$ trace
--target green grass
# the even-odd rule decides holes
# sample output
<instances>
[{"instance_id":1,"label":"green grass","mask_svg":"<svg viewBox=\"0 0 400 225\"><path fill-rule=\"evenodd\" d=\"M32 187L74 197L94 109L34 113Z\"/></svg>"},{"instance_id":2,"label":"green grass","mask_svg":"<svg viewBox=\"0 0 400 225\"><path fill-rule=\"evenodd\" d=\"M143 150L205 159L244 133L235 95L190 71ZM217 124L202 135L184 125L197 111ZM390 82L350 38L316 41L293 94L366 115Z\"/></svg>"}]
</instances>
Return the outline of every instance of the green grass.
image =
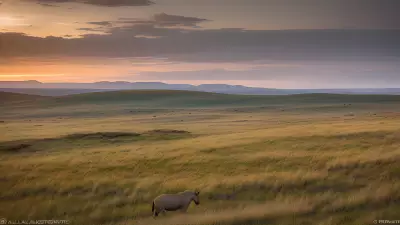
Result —
<instances>
[{"instance_id":1,"label":"green grass","mask_svg":"<svg viewBox=\"0 0 400 225\"><path fill-rule=\"evenodd\" d=\"M57 97L48 97L0 92L0 97L6 103L17 99L26 100L31 99L36 100L41 99L36 104L44 106L66 106L82 104L100 105L109 104L115 105L122 104L133 105L143 107L153 107L158 108L163 107L172 108L170 107L179 108L225 107L262 106L296 104L329 104L374 103L391 103L400 101L400 96L394 95L353 95L331 94L305 94L277 96L265 95L234 95L213 93L189 91L161 90L130 90L126 91L115 91L92 93L77 94Z\"/></svg>"},{"instance_id":2,"label":"green grass","mask_svg":"<svg viewBox=\"0 0 400 225\"><path fill-rule=\"evenodd\" d=\"M49 97L47 97L36 95L31 95L15 93L6 92L0 91L0 103L5 104L18 103L30 101L35 101L40 100L49 99Z\"/></svg>"},{"instance_id":3,"label":"green grass","mask_svg":"<svg viewBox=\"0 0 400 225\"><path fill-rule=\"evenodd\" d=\"M175 224L231 225L248 224L371 224L376 219L398 219L400 196L400 106L396 96L300 95L294 96L237 96L191 92L145 91L85 94L56 99L50 98L2 105L0 119L0 217L12 220L45 219L68 219L73 224ZM190 207L187 214L171 212L154 220L151 216L151 200L159 194L178 192L187 189L200 189L201 205Z\"/></svg>"}]
</instances>

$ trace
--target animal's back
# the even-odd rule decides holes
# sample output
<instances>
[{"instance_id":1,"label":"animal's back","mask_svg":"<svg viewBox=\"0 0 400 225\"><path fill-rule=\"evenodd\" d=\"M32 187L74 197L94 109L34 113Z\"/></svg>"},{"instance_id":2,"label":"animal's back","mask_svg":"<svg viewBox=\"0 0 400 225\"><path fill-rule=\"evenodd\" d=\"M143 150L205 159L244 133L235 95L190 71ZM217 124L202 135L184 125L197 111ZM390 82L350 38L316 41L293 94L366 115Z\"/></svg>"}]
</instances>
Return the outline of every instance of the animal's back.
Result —
<instances>
[{"instance_id":1,"label":"animal's back","mask_svg":"<svg viewBox=\"0 0 400 225\"><path fill-rule=\"evenodd\" d=\"M176 198L175 196L177 195L174 194L162 194L158 196L154 199L154 203L155 202L171 199Z\"/></svg>"},{"instance_id":2,"label":"animal's back","mask_svg":"<svg viewBox=\"0 0 400 225\"><path fill-rule=\"evenodd\" d=\"M172 209L170 210L177 209L181 206L181 200L179 195L173 194L163 194L161 195L160 195L154 199L154 202L157 207L161 207L167 209Z\"/></svg>"}]
</instances>

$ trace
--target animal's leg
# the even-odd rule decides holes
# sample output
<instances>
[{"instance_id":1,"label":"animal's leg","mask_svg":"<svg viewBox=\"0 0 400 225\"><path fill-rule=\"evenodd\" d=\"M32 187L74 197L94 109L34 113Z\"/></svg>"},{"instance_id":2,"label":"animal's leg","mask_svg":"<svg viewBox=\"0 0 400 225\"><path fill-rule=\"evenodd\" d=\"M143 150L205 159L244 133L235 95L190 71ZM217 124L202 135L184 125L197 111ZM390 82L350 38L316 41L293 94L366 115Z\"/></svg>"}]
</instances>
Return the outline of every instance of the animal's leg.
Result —
<instances>
[{"instance_id":1,"label":"animal's leg","mask_svg":"<svg viewBox=\"0 0 400 225\"><path fill-rule=\"evenodd\" d=\"M181 208L181 212L184 213L186 213L188 208L188 206L185 206Z\"/></svg>"},{"instance_id":2,"label":"animal's leg","mask_svg":"<svg viewBox=\"0 0 400 225\"><path fill-rule=\"evenodd\" d=\"M157 217L159 215L160 211L160 209L159 208L155 208L154 215L154 217Z\"/></svg>"}]
</instances>

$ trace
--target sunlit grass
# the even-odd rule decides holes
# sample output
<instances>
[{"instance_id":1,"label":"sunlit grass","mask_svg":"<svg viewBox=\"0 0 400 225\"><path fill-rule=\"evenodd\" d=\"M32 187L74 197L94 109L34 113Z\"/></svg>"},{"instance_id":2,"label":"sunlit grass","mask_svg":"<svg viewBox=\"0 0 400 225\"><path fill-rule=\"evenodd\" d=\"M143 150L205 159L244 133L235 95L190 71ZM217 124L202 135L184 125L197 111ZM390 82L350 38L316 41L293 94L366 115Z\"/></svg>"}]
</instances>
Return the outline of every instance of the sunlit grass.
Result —
<instances>
[{"instance_id":1,"label":"sunlit grass","mask_svg":"<svg viewBox=\"0 0 400 225\"><path fill-rule=\"evenodd\" d=\"M20 220L37 219L68 219L74 224L258 224L371 224L374 219L398 219L400 196L400 117L398 104L386 104L376 107L377 102L370 105L356 104L346 108L341 105L287 105L284 111L279 108L246 107L235 109L217 108L209 109L167 109L151 110L146 113L120 105L111 108L96 106L93 112L84 106L76 107L83 112L78 114L65 108L46 108L27 111L15 109L1 116L0 135L0 218ZM181 191L186 189L199 189L201 193L201 205L190 207L186 216L176 212L168 213L166 217L151 218L151 200L160 193ZM153 132L158 129L169 129L169 132ZM97 114L101 109L103 114Z\"/></svg>"}]
</instances>

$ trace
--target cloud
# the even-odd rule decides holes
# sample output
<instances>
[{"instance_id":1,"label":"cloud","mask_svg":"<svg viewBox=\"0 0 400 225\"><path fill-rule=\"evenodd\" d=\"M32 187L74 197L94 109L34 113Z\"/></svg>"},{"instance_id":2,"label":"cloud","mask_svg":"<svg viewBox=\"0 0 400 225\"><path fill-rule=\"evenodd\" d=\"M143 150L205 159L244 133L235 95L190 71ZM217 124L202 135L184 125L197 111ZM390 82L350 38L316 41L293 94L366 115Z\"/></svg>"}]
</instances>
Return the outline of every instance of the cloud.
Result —
<instances>
[{"instance_id":1,"label":"cloud","mask_svg":"<svg viewBox=\"0 0 400 225\"><path fill-rule=\"evenodd\" d=\"M195 17L187 17L183 16L171 15L165 13L161 13L153 16L154 21L157 25L169 27L167 26L186 26L191 27L195 26L199 23L208 21L209 20Z\"/></svg>"},{"instance_id":2,"label":"cloud","mask_svg":"<svg viewBox=\"0 0 400 225\"><path fill-rule=\"evenodd\" d=\"M76 0L87 4L89 4L103 6L115 7L116 6L145 6L150 5L155 3L149 0Z\"/></svg>"},{"instance_id":3,"label":"cloud","mask_svg":"<svg viewBox=\"0 0 400 225\"><path fill-rule=\"evenodd\" d=\"M149 0L24 0L27 1L35 1L40 4L47 4L45 5L51 4L64 3L73 2L87 4L99 6L113 7L124 6L146 6L154 4L155 3Z\"/></svg>"},{"instance_id":4,"label":"cloud","mask_svg":"<svg viewBox=\"0 0 400 225\"><path fill-rule=\"evenodd\" d=\"M153 24L133 24L126 27L112 27L104 34L87 34L80 38L70 38L48 37L44 38L28 36L20 33L0 33L0 57L30 57L77 56L110 58L165 57L170 61L185 62L233 62L263 60L340 61L400 61L400 30L292 30L272 31L260 30L256 31L239 29L191 29L159 27ZM158 38L143 38L146 36L156 37Z\"/></svg>"},{"instance_id":5,"label":"cloud","mask_svg":"<svg viewBox=\"0 0 400 225\"><path fill-rule=\"evenodd\" d=\"M132 32L131 34L135 33L134 35L143 37L147 36L152 38L160 36L160 34L165 32L169 28L185 28L189 27L194 28L200 28L198 24L209 20L201 18L193 17L187 17L183 16L171 15L164 13L159 13L161 14L156 14L149 19L125 18L120 18L115 21L99 21L89 22L86 24L99 26L96 28L78 28L78 30L85 31L103 31L106 33L123 33Z\"/></svg>"},{"instance_id":6,"label":"cloud","mask_svg":"<svg viewBox=\"0 0 400 225\"><path fill-rule=\"evenodd\" d=\"M143 25L163 27L198 27L198 24L204 22L210 21L211 20L195 17L189 17L176 15L172 15L164 13L161 13L153 15L150 19L124 18L120 18L116 21L110 23L117 24L128 26Z\"/></svg>"},{"instance_id":7,"label":"cloud","mask_svg":"<svg viewBox=\"0 0 400 225\"><path fill-rule=\"evenodd\" d=\"M106 26L111 26L112 24L112 22L108 21L97 21L95 22L89 22L87 23L93 25Z\"/></svg>"},{"instance_id":8,"label":"cloud","mask_svg":"<svg viewBox=\"0 0 400 225\"><path fill-rule=\"evenodd\" d=\"M124 79L130 79L146 81L156 81L194 83L231 83L259 86L263 86L293 88L320 88L369 87L397 87L400 83L400 78L399 74L400 68L400 64L395 62L383 62L379 61L371 62L319 62L309 61L293 64L284 64L277 66L280 62L271 65L265 64L262 66L254 66L254 64L247 64L251 66L244 70L235 70L225 69L224 65L218 64L214 64L216 69L202 69L198 70L195 68L191 71L174 71L174 67L171 67L172 70L166 71L153 71L139 72L132 75L125 75ZM242 64L238 63L237 65L242 67L246 64Z\"/></svg>"},{"instance_id":9,"label":"cloud","mask_svg":"<svg viewBox=\"0 0 400 225\"><path fill-rule=\"evenodd\" d=\"M180 71L158 72L142 72L135 76L135 79L150 80L171 80L169 81L178 80L214 80L212 81L219 80L267 80L271 78L264 71L258 70L252 70L236 71L221 69L211 69L209 70L185 71Z\"/></svg>"},{"instance_id":10,"label":"cloud","mask_svg":"<svg viewBox=\"0 0 400 225\"><path fill-rule=\"evenodd\" d=\"M59 6L51 4L39 2L40 3L36 3L38 4L45 7L59 7Z\"/></svg>"},{"instance_id":11,"label":"cloud","mask_svg":"<svg viewBox=\"0 0 400 225\"><path fill-rule=\"evenodd\" d=\"M81 31L94 32L104 32L104 30L100 28L78 28L77 30Z\"/></svg>"}]
</instances>

